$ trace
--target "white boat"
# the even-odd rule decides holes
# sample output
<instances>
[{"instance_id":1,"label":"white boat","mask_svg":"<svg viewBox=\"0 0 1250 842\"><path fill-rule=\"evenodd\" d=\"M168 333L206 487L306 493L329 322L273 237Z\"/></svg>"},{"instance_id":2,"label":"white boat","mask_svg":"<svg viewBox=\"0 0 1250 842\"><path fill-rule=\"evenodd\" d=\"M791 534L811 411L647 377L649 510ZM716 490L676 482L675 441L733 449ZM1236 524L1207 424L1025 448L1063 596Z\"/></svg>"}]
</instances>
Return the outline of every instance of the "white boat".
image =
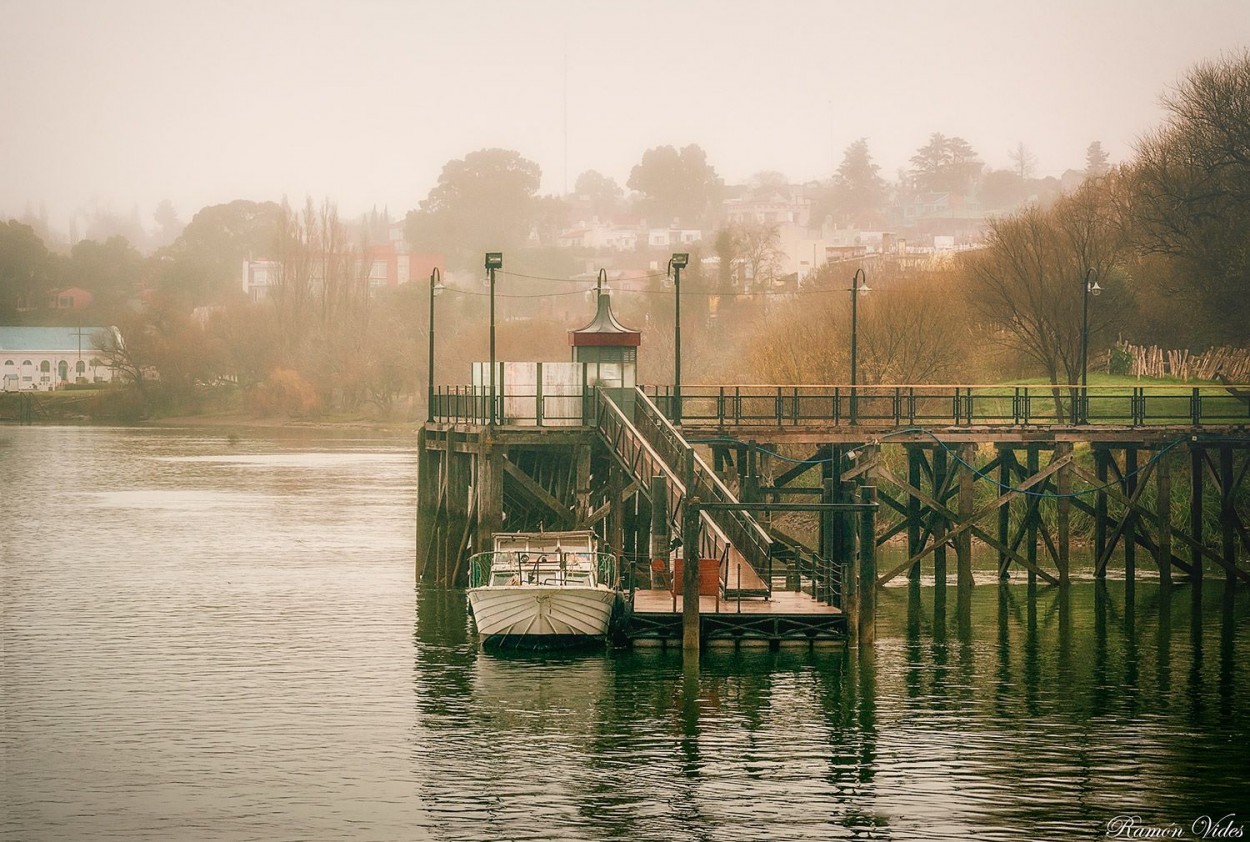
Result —
<instances>
[{"instance_id":1,"label":"white boat","mask_svg":"<svg viewBox=\"0 0 1250 842\"><path fill-rule=\"evenodd\" d=\"M545 648L604 641L619 599L616 557L599 551L595 534L588 530L539 533L498 533L493 538L493 551L474 555L470 560L469 606L485 645L524 648Z\"/></svg>"}]
</instances>

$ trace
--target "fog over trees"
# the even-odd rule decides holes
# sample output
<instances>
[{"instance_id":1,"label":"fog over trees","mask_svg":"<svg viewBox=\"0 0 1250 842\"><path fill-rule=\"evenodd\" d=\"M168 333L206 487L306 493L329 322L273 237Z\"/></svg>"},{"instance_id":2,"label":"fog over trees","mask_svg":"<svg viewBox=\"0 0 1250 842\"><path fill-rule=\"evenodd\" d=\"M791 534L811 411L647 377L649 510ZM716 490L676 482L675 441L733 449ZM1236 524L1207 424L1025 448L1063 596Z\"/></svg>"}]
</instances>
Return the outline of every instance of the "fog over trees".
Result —
<instances>
[{"instance_id":1,"label":"fog over trees","mask_svg":"<svg viewBox=\"0 0 1250 842\"><path fill-rule=\"evenodd\" d=\"M608 269L618 316L644 331L639 377L664 383L671 376L673 292L664 270L671 251L691 252L691 267L683 276L683 362L690 379L771 382L846 382L850 276L863 266L874 290L860 302L860 374L864 382L982 382L1034 376L1062 386L1078 379L1082 283L1090 272L1106 291L1090 312L1093 357L1121 338L1195 350L1250 341L1250 53L1199 64L1165 98L1167 119L1141 138L1131 159L1113 163L1096 138L1062 178L1040 176L1026 137L1002 153L1010 167L990 169L968 139L936 131L918 141L907 170L887 179L874 161L871 137L856 139L824 180L795 185L779 170L763 170L744 184L726 184L702 145L661 145L642 150L624 185L592 168L579 174L568 196L541 195L541 168L520 151L488 147L446 162L435 186L406 213L383 209L346 219L331 198L239 200L201 208L184 225L171 202L162 202L148 217L101 208L84 217L82 234L53 232L37 210L0 224L0 324L117 324L124 345L101 348L132 383L147 411L193 411L229 392L257 413L422 412L430 268L440 266L448 291L438 299L440 382L467 381L469 363L485 357L486 307L482 253L506 253L499 288L500 358L566 359L566 330L590 318L595 273ZM397 284L377 283L377 266L398 241L427 261ZM239 276L246 261L265 261L273 280L263 301L246 296ZM90 292L91 303L69 314L48 304L56 292L72 288ZM976 223L952 238L963 250L941 248L940 220L957 216Z\"/></svg>"}]
</instances>

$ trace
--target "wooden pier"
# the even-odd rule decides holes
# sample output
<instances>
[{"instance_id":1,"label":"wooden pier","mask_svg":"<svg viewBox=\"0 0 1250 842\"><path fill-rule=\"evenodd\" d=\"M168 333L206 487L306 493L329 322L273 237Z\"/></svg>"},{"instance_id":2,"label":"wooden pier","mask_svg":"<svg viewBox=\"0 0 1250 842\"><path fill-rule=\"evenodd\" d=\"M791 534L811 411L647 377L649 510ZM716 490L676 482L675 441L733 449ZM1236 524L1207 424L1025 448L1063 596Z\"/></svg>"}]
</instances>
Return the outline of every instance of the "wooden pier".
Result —
<instances>
[{"instance_id":1,"label":"wooden pier","mask_svg":"<svg viewBox=\"0 0 1250 842\"><path fill-rule=\"evenodd\" d=\"M543 425L541 409L529 418L487 417L465 388L440 392L420 443L418 554L422 579L463 585L465 560L497 531L592 527L624 561L622 587L632 595L625 635L632 642L675 645L694 616L700 641L775 645L873 638L876 590L901 579L917 585L926 570L943 591L952 578L962 601L971 593L973 539L997 552L1000 577L1021 576L1031 584L1064 586L1071 578L1074 525L1091 536L1097 578L1122 567L1128 589L1146 563L1162 581L1200 584L1210 574L1238 583L1250 582L1250 518L1242 491L1250 465L1250 405L1221 387L1138 387L1114 390L1024 387L836 387L686 386L679 397L666 389L634 389L625 400L606 389L583 393L581 417ZM682 539L681 556L716 560L719 585L690 609L665 586L674 535ZM905 561L877 570L877 548L888 541L906 546ZM812 513L802 535L782 519L797 509Z\"/></svg>"}]
</instances>

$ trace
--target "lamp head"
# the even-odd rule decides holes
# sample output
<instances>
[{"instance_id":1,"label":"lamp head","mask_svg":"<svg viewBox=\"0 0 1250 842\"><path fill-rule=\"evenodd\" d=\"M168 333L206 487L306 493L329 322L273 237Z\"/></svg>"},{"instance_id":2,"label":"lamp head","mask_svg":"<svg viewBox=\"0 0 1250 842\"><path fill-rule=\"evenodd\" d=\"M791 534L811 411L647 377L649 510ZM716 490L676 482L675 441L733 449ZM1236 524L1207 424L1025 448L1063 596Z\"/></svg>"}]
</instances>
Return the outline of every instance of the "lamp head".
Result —
<instances>
[{"instance_id":1,"label":"lamp head","mask_svg":"<svg viewBox=\"0 0 1250 842\"><path fill-rule=\"evenodd\" d=\"M1094 296L1098 296L1102 291L1102 287L1095 281L1088 286L1089 293Z\"/></svg>"},{"instance_id":2,"label":"lamp head","mask_svg":"<svg viewBox=\"0 0 1250 842\"><path fill-rule=\"evenodd\" d=\"M689 260L689 253L673 253L672 255L671 264L675 269L686 268Z\"/></svg>"}]
</instances>

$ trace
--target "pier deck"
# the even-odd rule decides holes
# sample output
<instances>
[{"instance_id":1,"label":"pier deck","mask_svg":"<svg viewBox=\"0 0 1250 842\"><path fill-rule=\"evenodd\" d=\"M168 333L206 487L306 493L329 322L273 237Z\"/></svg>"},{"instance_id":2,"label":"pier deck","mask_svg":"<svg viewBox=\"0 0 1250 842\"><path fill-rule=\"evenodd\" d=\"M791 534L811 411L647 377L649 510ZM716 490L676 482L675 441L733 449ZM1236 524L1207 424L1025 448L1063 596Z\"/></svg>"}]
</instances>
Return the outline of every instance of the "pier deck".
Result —
<instances>
[{"instance_id":1,"label":"pier deck","mask_svg":"<svg viewBox=\"0 0 1250 842\"><path fill-rule=\"evenodd\" d=\"M840 609L817 600L807 594L790 591L773 591L771 599L730 599L704 595L699 597L701 638L710 644L763 645L773 646L790 643L808 644L845 642L847 633L846 616ZM624 635L634 645L681 645L683 597L668 590L635 590L632 613Z\"/></svg>"}]
</instances>

